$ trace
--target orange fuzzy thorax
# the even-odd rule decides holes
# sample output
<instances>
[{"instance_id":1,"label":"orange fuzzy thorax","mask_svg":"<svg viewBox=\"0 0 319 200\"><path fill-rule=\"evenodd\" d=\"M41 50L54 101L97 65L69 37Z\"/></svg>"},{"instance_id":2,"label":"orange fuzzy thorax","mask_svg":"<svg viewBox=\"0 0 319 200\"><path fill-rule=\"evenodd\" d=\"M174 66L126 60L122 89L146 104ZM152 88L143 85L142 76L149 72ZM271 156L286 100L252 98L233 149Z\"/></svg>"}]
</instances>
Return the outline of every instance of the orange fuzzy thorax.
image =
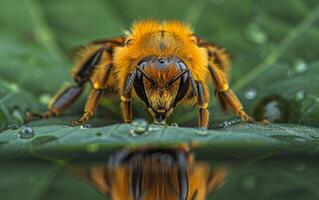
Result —
<instances>
[{"instance_id":1,"label":"orange fuzzy thorax","mask_svg":"<svg viewBox=\"0 0 319 200\"><path fill-rule=\"evenodd\" d=\"M184 25L177 21L165 22L160 23L160 22L152 20L147 21L140 21L134 24L129 35L127 37L127 45L122 47L115 48L114 55L114 63L116 66L119 83L119 85L123 85L125 78L142 59L148 56L163 57L170 57L174 56L180 58L192 72L194 79L205 82L208 74L207 63L208 65L207 54L204 48L198 47L194 39L193 34L189 26ZM124 88L119 88L120 92Z\"/></svg>"}]
</instances>

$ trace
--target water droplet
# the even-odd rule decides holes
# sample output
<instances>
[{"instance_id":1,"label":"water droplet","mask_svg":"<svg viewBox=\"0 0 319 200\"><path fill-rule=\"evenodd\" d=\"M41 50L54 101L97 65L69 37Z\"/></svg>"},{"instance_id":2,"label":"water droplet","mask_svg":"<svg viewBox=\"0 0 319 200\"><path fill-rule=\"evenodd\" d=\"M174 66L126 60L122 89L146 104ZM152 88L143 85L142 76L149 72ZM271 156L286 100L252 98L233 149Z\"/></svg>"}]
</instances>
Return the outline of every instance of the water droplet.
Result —
<instances>
[{"instance_id":1,"label":"water droplet","mask_svg":"<svg viewBox=\"0 0 319 200\"><path fill-rule=\"evenodd\" d=\"M295 95L295 99L296 101L300 101L304 99L305 95L305 92L302 90L298 91Z\"/></svg>"},{"instance_id":2,"label":"water droplet","mask_svg":"<svg viewBox=\"0 0 319 200\"><path fill-rule=\"evenodd\" d=\"M198 132L198 134L203 136L208 135L208 129L206 127L205 127L198 128L197 134Z\"/></svg>"},{"instance_id":3,"label":"water droplet","mask_svg":"<svg viewBox=\"0 0 319 200\"><path fill-rule=\"evenodd\" d=\"M131 133L133 136L138 135L145 134L148 130L149 126L148 122L144 119L140 119L142 118L133 120L131 126L132 124Z\"/></svg>"},{"instance_id":4,"label":"water droplet","mask_svg":"<svg viewBox=\"0 0 319 200\"><path fill-rule=\"evenodd\" d=\"M51 96L48 94L42 94L39 98L39 102L44 105L48 105L51 100Z\"/></svg>"},{"instance_id":5,"label":"water droplet","mask_svg":"<svg viewBox=\"0 0 319 200\"><path fill-rule=\"evenodd\" d=\"M175 121L173 124L172 122L170 126L175 127L179 127L179 126Z\"/></svg>"},{"instance_id":6,"label":"water droplet","mask_svg":"<svg viewBox=\"0 0 319 200\"><path fill-rule=\"evenodd\" d=\"M267 40L268 39L266 33L263 31L261 29L257 24L250 24L247 29L246 34L248 39L253 42L257 44L264 44Z\"/></svg>"},{"instance_id":7,"label":"water droplet","mask_svg":"<svg viewBox=\"0 0 319 200\"><path fill-rule=\"evenodd\" d=\"M294 69L296 73L301 73L306 71L308 67L307 63L303 60L298 60L295 62Z\"/></svg>"},{"instance_id":8,"label":"water droplet","mask_svg":"<svg viewBox=\"0 0 319 200\"><path fill-rule=\"evenodd\" d=\"M33 128L25 126L22 126L19 131L19 137L22 139L29 139L33 137L34 136L34 132Z\"/></svg>"},{"instance_id":9,"label":"water droplet","mask_svg":"<svg viewBox=\"0 0 319 200\"><path fill-rule=\"evenodd\" d=\"M245 92L245 98L249 100L250 100L254 99L257 95L257 91L254 89L252 88L248 90Z\"/></svg>"},{"instance_id":10,"label":"water droplet","mask_svg":"<svg viewBox=\"0 0 319 200\"><path fill-rule=\"evenodd\" d=\"M87 152L91 153L96 152L99 150L99 144L90 144L86 146L86 148Z\"/></svg>"},{"instance_id":11,"label":"water droplet","mask_svg":"<svg viewBox=\"0 0 319 200\"><path fill-rule=\"evenodd\" d=\"M289 102L280 96L276 94L263 98L257 105L256 105L253 112L253 116L256 120L260 120L267 119L271 122L286 122L288 121L290 105Z\"/></svg>"},{"instance_id":12,"label":"water droplet","mask_svg":"<svg viewBox=\"0 0 319 200\"><path fill-rule=\"evenodd\" d=\"M281 111L279 108L279 102L275 101L273 101L269 102L269 103L265 105L265 109L266 111L265 115L268 116L267 119L271 119L269 120L274 121L280 119Z\"/></svg>"},{"instance_id":13,"label":"water droplet","mask_svg":"<svg viewBox=\"0 0 319 200\"><path fill-rule=\"evenodd\" d=\"M217 125L217 128L226 128L233 125L240 123L242 121L239 119L233 119L235 120L225 121Z\"/></svg>"},{"instance_id":14,"label":"water droplet","mask_svg":"<svg viewBox=\"0 0 319 200\"><path fill-rule=\"evenodd\" d=\"M8 85L10 89L14 92L18 92L19 90L19 88L17 84L12 83Z\"/></svg>"},{"instance_id":15,"label":"water droplet","mask_svg":"<svg viewBox=\"0 0 319 200\"><path fill-rule=\"evenodd\" d=\"M160 125L156 124L152 124L151 127L150 125L148 131L158 131L162 129L163 128L165 128L165 126Z\"/></svg>"},{"instance_id":16,"label":"water droplet","mask_svg":"<svg viewBox=\"0 0 319 200\"><path fill-rule=\"evenodd\" d=\"M84 124L80 126L80 129L87 129L92 127L92 125L90 124Z\"/></svg>"}]
</instances>

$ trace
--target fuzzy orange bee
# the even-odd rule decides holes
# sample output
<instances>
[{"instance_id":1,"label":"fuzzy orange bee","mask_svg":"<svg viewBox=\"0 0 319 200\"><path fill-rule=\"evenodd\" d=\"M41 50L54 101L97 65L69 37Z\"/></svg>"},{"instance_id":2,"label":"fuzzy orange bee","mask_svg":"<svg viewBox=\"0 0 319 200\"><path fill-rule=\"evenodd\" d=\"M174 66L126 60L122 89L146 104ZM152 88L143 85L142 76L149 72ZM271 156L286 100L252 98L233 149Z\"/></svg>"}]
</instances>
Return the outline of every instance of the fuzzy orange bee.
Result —
<instances>
[{"instance_id":1,"label":"fuzzy orange bee","mask_svg":"<svg viewBox=\"0 0 319 200\"><path fill-rule=\"evenodd\" d=\"M241 103L229 87L228 81L229 57L224 49L198 38L192 31L190 27L177 21L163 22L149 20L136 22L129 33L124 37L119 37L107 40L95 41L80 49L78 58L72 71L72 76L77 85L69 87L57 94L49 106L49 110L40 116L46 117L59 115L73 103L81 95L85 82L90 82L92 87L85 108L83 116L79 120L71 121L72 125L82 124L88 121L93 115L99 101L107 89L111 88L119 91L121 99L121 108L124 121L128 123L132 121L132 97L137 97L145 103L155 122L162 123L172 114L175 107L180 104L189 102L198 105L198 127L207 127L209 122L209 115L208 108L210 96L208 86L209 80L212 79L216 88L216 94L224 109L228 107L244 121L254 121L243 109Z\"/></svg>"}]
</instances>

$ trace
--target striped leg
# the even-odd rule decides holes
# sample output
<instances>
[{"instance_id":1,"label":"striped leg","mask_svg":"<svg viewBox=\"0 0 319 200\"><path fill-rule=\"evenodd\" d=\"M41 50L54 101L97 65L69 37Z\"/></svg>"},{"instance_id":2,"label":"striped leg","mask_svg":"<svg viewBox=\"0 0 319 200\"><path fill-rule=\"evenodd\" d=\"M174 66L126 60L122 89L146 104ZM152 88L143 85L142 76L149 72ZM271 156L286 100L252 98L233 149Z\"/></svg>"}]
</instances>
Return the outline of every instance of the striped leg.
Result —
<instances>
[{"instance_id":1,"label":"striped leg","mask_svg":"<svg viewBox=\"0 0 319 200\"><path fill-rule=\"evenodd\" d=\"M197 95L197 103L199 108L198 119L198 124L199 128L208 128L209 118L208 104L209 100L208 90L207 86L202 84L202 83L197 81L196 84L198 97Z\"/></svg>"}]
</instances>

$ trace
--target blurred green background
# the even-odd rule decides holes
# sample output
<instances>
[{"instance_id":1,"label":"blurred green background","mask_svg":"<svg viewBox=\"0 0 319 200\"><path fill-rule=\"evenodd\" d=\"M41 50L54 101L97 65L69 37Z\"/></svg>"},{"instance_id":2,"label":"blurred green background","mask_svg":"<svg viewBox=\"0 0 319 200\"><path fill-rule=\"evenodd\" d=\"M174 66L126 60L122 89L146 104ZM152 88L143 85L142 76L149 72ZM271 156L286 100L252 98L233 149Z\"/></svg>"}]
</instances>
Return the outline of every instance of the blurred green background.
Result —
<instances>
[{"instance_id":1,"label":"blurred green background","mask_svg":"<svg viewBox=\"0 0 319 200\"><path fill-rule=\"evenodd\" d=\"M64 85L72 83L69 74L72 64L72 49L93 40L107 38L120 35L136 20L150 18L162 20L178 19L191 24L199 36L226 48L232 56L231 85L249 113L257 117L267 117L276 122L307 125L319 127L319 52L319 0L163 0L159 1L143 0L24 0L0 0L0 131L15 123L23 123L24 114L26 110L43 111L54 93ZM42 164L36 164L37 172L33 163L17 163L1 164L0 193L8 192L8 199L16 197L27 199L42 199L46 197L54 199L61 195L60 199L68 199L68 194L78 195L77 199L86 199L94 197L102 199L101 195L80 181L62 173L58 173L65 166ZM272 175L260 164L257 171L250 167L234 168L241 175L252 174L257 177L255 186L248 179L248 186L242 183L237 186L228 185L216 196L224 200L231 191L243 195L235 197L241 199L252 199L256 197L266 199L285 199L287 193L296 194L303 190L310 200L318 196L315 179L317 166L310 167L309 174L295 176L296 170L304 174L297 165L287 173L284 172L287 167L286 163L279 174L292 185L275 190L273 197L265 194L273 191L272 184L278 180L268 179L267 187L259 187L260 173L268 178ZM121 122L118 101L105 99L94 120L100 120L102 125ZM197 121L197 109L189 108L179 108L170 121L192 127ZM77 118L82 112L85 99L83 94L83 97L66 115L71 117L38 122L33 125L61 123L67 124L70 119ZM221 113L213 97L211 103L211 124L234 118L233 115ZM135 105L134 110L136 116L148 117L142 105ZM19 188L21 192L10 193L11 188ZM256 193L257 188L264 188L264 193ZM7 144L0 140L0 148ZM230 180L238 183L236 177ZM24 166L23 170L15 166ZM289 196L298 199L298 195Z\"/></svg>"},{"instance_id":2,"label":"blurred green background","mask_svg":"<svg viewBox=\"0 0 319 200\"><path fill-rule=\"evenodd\" d=\"M93 0L89 1L81 0L1 0L0 17L0 75L2 87L0 95L4 96L13 91L14 98L2 98L0 116L4 120L14 120L14 113L17 109L21 114L28 107L39 111L44 109L51 96L67 82L73 83L68 75L72 65L72 49L93 40L107 38L120 35L130 27L131 23L137 20L150 18L162 20L177 19L191 24L197 34L201 37L224 47L231 53L233 61L231 76L231 85L250 114L258 117L265 116L271 118L275 121L319 126L319 88L317 84L319 77L318 51L319 39L318 19L319 11L317 0L247 0L243 1L235 0L203 0L151 1L147 0L127 1ZM178 109L171 120L186 125L196 125L197 110L189 108L185 115L185 109ZM105 100L106 108L99 112L107 118L108 113L116 114L116 120L120 122L119 106L118 101ZM215 108L211 113L211 123L231 118ZM85 97L69 112L78 117L81 112ZM138 116L147 116L146 111L138 107L134 109ZM24 98L17 98L17 89ZM216 105L213 97L211 104Z\"/></svg>"}]
</instances>

